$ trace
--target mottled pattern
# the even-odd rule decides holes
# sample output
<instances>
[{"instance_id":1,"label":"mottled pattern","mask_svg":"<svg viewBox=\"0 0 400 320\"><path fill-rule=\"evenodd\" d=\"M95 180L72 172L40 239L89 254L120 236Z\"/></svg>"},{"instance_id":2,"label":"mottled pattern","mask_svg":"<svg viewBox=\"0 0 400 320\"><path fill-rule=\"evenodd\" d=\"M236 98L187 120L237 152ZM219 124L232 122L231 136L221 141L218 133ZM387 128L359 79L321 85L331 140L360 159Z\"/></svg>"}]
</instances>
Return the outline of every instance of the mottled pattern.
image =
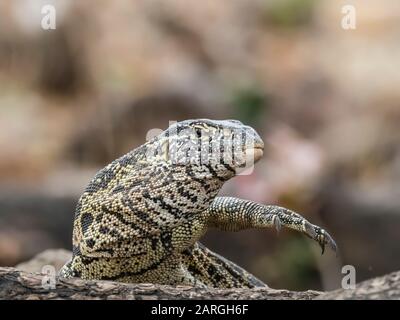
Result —
<instances>
[{"instance_id":1,"label":"mottled pattern","mask_svg":"<svg viewBox=\"0 0 400 320\"><path fill-rule=\"evenodd\" d=\"M165 284L183 284L227 288L265 286L261 281L233 263L202 246L198 241L210 227L233 231L249 228L260 228L285 226L300 231L319 242L322 247L327 244L336 249L334 242L324 230L311 224L299 215L285 208L263 205L241 199L226 197L216 197L222 185L248 163L248 154L254 155L253 160L258 161L264 144L254 129L234 120L219 121L200 119L179 122L145 144L116 160L97 173L82 195L77 206L74 222L73 243L73 258L61 270L60 277L80 277L84 279L100 279L139 283L146 282ZM224 156L235 148L242 151L242 155L235 153L228 163ZM204 142L208 143L206 148L199 148Z\"/></svg>"}]
</instances>

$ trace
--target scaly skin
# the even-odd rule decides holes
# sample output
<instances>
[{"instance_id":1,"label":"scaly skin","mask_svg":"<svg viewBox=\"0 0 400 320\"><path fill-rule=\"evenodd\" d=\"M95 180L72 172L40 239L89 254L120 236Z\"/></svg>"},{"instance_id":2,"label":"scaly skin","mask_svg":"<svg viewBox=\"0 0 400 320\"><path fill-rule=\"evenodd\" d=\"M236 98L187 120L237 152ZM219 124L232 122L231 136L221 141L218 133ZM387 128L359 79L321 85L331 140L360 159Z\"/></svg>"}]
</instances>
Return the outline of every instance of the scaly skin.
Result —
<instances>
[{"instance_id":1,"label":"scaly skin","mask_svg":"<svg viewBox=\"0 0 400 320\"><path fill-rule=\"evenodd\" d=\"M146 282L175 285L180 284L225 288L266 286L261 281L232 262L210 251L198 242L209 228L214 227L224 230L236 231L251 228L286 227L300 231L316 241L324 248L325 244L336 250L335 243L326 231L310 223L298 214L287 209L276 206L270 206L230 197L216 197L225 182L231 178L252 161L256 161L262 156L263 142L254 129L234 120L219 121L200 119L179 122L145 144L114 161L96 174L79 200L74 220L73 243L73 257L60 271L60 277L80 277L84 279L98 279L137 283ZM230 162L225 159L225 154L236 146L240 152L234 155Z\"/></svg>"}]
</instances>

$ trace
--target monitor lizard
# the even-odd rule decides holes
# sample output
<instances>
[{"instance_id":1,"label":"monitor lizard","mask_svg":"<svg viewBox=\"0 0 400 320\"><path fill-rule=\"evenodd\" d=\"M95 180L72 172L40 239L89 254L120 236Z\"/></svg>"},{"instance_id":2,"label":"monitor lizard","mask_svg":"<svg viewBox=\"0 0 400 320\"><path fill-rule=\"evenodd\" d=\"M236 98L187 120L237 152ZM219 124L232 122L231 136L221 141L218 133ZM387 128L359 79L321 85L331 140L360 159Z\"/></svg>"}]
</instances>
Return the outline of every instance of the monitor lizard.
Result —
<instances>
[{"instance_id":1,"label":"monitor lizard","mask_svg":"<svg viewBox=\"0 0 400 320\"><path fill-rule=\"evenodd\" d=\"M263 155L264 143L256 131L236 120L219 120L195 119L175 123L154 138L111 163L96 174L81 196L77 205L73 227L73 256L60 271L59 276L67 278L75 277L136 283L145 282L173 285L188 285L223 288L267 286L262 281L227 259L211 251L198 241L210 227L231 231L237 231L250 228L266 228L273 227L279 230L282 226L296 230L317 241L324 250L326 244L336 252L336 243L324 229L310 223L300 215L288 209L273 205L265 205L237 198L217 196L224 183L260 159Z\"/></svg>"}]
</instances>

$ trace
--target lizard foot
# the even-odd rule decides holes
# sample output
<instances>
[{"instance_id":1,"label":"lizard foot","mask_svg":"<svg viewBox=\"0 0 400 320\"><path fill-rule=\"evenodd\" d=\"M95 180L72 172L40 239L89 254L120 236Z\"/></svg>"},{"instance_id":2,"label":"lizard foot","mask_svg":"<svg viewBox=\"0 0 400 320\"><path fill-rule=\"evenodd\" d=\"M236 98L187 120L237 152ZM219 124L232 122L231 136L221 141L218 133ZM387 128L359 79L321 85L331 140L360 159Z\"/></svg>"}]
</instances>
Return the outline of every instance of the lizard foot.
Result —
<instances>
[{"instance_id":1,"label":"lizard foot","mask_svg":"<svg viewBox=\"0 0 400 320\"><path fill-rule=\"evenodd\" d=\"M276 215L279 219L279 227L275 224L278 232L281 226L281 225L301 232L310 238L318 242L322 250L322 255L325 251L325 247L326 245L332 249L337 254L337 246L335 242L328 232L318 226L312 224L300 215L288 209L280 207L274 206L273 208L269 207L268 210L269 215Z\"/></svg>"}]
</instances>

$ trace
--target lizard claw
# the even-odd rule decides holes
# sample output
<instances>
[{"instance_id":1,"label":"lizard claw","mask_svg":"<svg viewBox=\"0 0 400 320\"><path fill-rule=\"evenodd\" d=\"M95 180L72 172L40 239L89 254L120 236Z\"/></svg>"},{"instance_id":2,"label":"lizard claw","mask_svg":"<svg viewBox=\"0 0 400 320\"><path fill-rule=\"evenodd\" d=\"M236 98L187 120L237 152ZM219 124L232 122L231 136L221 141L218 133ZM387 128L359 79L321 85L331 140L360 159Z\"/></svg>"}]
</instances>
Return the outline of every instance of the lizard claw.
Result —
<instances>
[{"instance_id":1,"label":"lizard claw","mask_svg":"<svg viewBox=\"0 0 400 320\"><path fill-rule=\"evenodd\" d=\"M335 242L328 232L327 232L323 229L310 223L306 220L304 220L303 223L303 228L306 235L315 240L319 243L320 246L322 251L321 254L324 254L325 250L325 246L328 245L337 255L337 246Z\"/></svg>"},{"instance_id":2,"label":"lizard claw","mask_svg":"<svg viewBox=\"0 0 400 320\"><path fill-rule=\"evenodd\" d=\"M273 224L274 224L275 228L275 230L276 228L278 235L281 229L282 224L278 216L274 216L273 220Z\"/></svg>"},{"instance_id":3,"label":"lizard claw","mask_svg":"<svg viewBox=\"0 0 400 320\"><path fill-rule=\"evenodd\" d=\"M325 243L324 242L320 242L319 244L321 248L321 255L323 255L325 251Z\"/></svg>"},{"instance_id":4,"label":"lizard claw","mask_svg":"<svg viewBox=\"0 0 400 320\"><path fill-rule=\"evenodd\" d=\"M335 242L331 236L323 229L318 228L317 233L316 239L320 245L322 252L321 254L323 254L325 250L325 245L328 245L337 255L337 246Z\"/></svg>"}]
</instances>

